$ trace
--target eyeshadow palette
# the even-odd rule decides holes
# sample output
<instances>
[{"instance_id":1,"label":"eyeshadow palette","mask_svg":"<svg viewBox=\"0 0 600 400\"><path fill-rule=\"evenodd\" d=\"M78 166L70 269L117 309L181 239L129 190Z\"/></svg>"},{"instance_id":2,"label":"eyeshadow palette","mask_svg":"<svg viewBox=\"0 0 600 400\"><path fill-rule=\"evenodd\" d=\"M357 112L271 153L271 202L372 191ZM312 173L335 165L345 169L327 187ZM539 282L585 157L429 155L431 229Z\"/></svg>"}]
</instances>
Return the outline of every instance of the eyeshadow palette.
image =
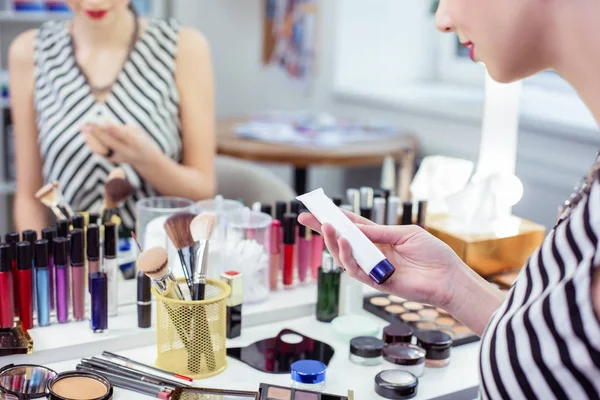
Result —
<instances>
[{"instance_id":1,"label":"eyeshadow palette","mask_svg":"<svg viewBox=\"0 0 600 400\"><path fill-rule=\"evenodd\" d=\"M6 356L18 354L30 354L33 350L33 341L26 330L22 329L22 326L19 322L17 326L10 328L0 328L0 356Z\"/></svg>"},{"instance_id":2,"label":"eyeshadow palette","mask_svg":"<svg viewBox=\"0 0 600 400\"><path fill-rule=\"evenodd\" d=\"M261 400L354 400L354 397L351 391L345 396L334 395L304 390L265 384L264 383L260 385L259 398Z\"/></svg>"},{"instance_id":3,"label":"eyeshadow palette","mask_svg":"<svg viewBox=\"0 0 600 400\"><path fill-rule=\"evenodd\" d=\"M411 325L414 329L421 330L440 330L450 335L453 340L453 346L458 346L478 341L479 337L468 328L456 320L444 310L420 303L406 300L396 296L383 294L377 294L366 296L363 301L363 308L367 311L391 323L400 321Z\"/></svg>"}]
</instances>

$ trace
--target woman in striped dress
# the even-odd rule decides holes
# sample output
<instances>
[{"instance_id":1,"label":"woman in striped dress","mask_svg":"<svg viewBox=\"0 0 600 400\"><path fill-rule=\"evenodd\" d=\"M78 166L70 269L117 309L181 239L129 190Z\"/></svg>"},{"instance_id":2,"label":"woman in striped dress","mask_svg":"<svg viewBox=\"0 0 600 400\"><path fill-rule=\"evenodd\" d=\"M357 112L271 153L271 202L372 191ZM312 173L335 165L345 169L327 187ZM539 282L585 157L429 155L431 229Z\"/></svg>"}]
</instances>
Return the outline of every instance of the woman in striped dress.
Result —
<instances>
[{"instance_id":1,"label":"woman in striped dress","mask_svg":"<svg viewBox=\"0 0 600 400\"><path fill-rule=\"evenodd\" d=\"M134 188L133 196L119 209L124 226L132 230L135 225L135 202L141 198L155 195L176 196L197 200L213 196L215 190L214 159L215 152L213 79L209 47L204 37L194 29L181 27L173 20L149 20L138 17L128 0L67 0L74 16L70 21L48 21L38 29L25 32L16 38L9 50L11 104L16 143L17 187L15 202L15 222L18 229L40 229L48 225L48 212L33 196L45 183L57 181L67 200L75 211L96 211L102 203L104 185L111 170L119 165Z\"/></svg>"},{"instance_id":2,"label":"woman in striped dress","mask_svg":"<svg viewBox=\"0 0 600 400\"><path fill-rule=\"evenodd\" d=\"M596 159L587 179L579 192L569 200L559 221L525 265L516 282L506 296L467 267L448 246L416 226L379 226L355 215L347 214L373 242L377 243L397 270L384 285L378 286L356 265L347 239L337 237L331 225L322 226L309 214L301 215L300 222L323 233L327 246L338 262L355 278L378 289L409 299L432 304L447 310L482 337L480 355L480 395L482 399L600 399L600 159ZM456 32L461 42L470 48L472 59L485 63L491 76L501 82L514 81L552 67L576 88L595 116L600 121L600 38L597 31L600 18L600 0L441 0L436 19L437 27L444 32Z\"/></svg>"}]
</instances>

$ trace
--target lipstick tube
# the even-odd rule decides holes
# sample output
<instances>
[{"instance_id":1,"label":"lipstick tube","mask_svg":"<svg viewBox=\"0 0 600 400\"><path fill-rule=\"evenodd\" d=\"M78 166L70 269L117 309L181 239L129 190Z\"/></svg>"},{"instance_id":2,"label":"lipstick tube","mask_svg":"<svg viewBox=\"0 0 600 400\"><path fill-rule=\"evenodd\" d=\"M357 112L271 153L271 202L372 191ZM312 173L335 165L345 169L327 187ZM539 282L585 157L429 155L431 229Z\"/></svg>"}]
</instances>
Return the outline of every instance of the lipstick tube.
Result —
<instances>
[{"instance_id":1,"label":"lipstick tube","mask_svg":"<svg viewBox=\"0 0 600 400\"><path fill-rule=\"evenodd\" d=\"M38 326L42 327L50 325L50 300L48 256L48 243L46 239L36 241L35 246L35 266L37 297L37 318Z\"/></svg>"},{"instance_id":2,"label":"lipstick tube","mask_svg":"<svg viewBox=\"0 0 600 400\"><path fill-rule=\"evenodd\" d=\"M298 238L298 257L297 255L298 263L298 277L300 282L302 283L306 282L308 274L309 269L311 264L312 248L311 244L312 240L311 230L303 225L298 223L299 240Z\"/></svg>"},{"instance_id":3,"label":"lipstick tube","mask_svg":"<svg viewBox=\"0 0 600 400\"><path fill-rule=\"evenodd\" d=\"M56 230L52 228L46 228L41 231L42 239L46 240L48 244L48 259L49 281L49 288L50 308L51 312L55 310L55 277L54 256L53 241L56 236Z\"/></svg>"},{"instance_id":4,"label":"lipstick tube","mask_svg":"<svg viewBox=\"0 0 600 400\"><path fill-rule=\"evenodd\" d=\"M0 297L0 328L12 328L14 321L14 310L12 273L11 250L11 245L7 244L2 244L0 247L0 293L2 294Z\"/></svg>"},{"instance_id":5,"label":"lipstick tube","mask_svg":"<svg viewBox=\"0 0 600 400\"><path fill-rule=\"evenodd\" d=\"M321 224L328 223L332 225L339 235L347 239L352 249L352 253L358 264L365 273L376 283L380 285L387 281L395 271L395 269L378 247L368 239L362 231L337 207L333 203L325 194L323 189L318 189L298 197L298 199L304 203L310 211Z\"/></svg>"},{"instance_id":6,"label":"lipstick tube","mask_svg":"<svg viewBox=\"0 0 600 400\"><path fill-rule=\"evenodd\" d=\"M311 266L312 276L314 280L318 280L318 271L321 264L321 256L325 248L324 244L324 240L320 233L314 231L312 232L311 247Z\"/></svg>"},{"instance_id":7,"label":"lipstick tube","mask_svg":"<svg viewBox=\"0 0 600 400\"><path fill-rule=\"evenodd\" d=\"M296 234L296 225L297 215L288 213L284 217L284 228L283 237L284 253L283 276L283 280L284 288L289 289L294 286L294 254Z\"/></svg>"},{"instance_id":8,"label":"lipstick tube","mask_svg":"<svg viewBox=\"0 0 600 400\"><path fill-rule=\"evenodd\" d=\"M69 276L67 250L67 239L64 237L58 237L54 239L54 258L55 262L56 284L55 288L57 321L60 323L67 323L69 319Z\"/></svg>"},{"instance_id":9,"label":"lipstick tube","mask_svg":"<svg viewBox=\"0 0 600 400\"><path fill-rule=\"evenodd\" d=\"M20 236L19 232L10 232L5 235L5 239L6 243L10 245L10 251L11 265L13 288L13 303L15 312L17 312L19 308L19 295L18 297L19 290L18 281L17 258L17 244L20 240Z\"/></svg>"},{"instance_id":10,"label":"lipstick tube","mask_svg":"<svg viewBox=\"0 0 600 400\"><path fill-rule=\"evenodd\" d=\"M243 286L243 275L235 271L227 271L221 275L221 280L231 287L231 293L226 302L226 338L231 339L241 336L242 320Z\"/></svg>"},{"instance_id":11,"label":"lipstick tube","mask_svg":"<svg viewBox=\"0 0 600 400\"><path fill-rule=\"evenodd\" d=\"M108 279L108 316L116 316L118 313L118 277L119 269L117 261L117 232L116 225L112 223L108 223L104 225L104 263L103 267Z\"/></svg>"},{"instance_id":12,"label":"lipstick tube","mask_svg":"<svg viewBox=\"0 0 600 400\"><path fill-rule=\"evenodd\" d=\"M108 298L107 290L108 292L107 275L103 272L94 272L89 274L89 279L91 299L91 328L94 333L102 333L108 329Z\"/></svg>"},{"instance_id":13,"label":"lipstick tube","mask_svg":"<svg viewBox=\"0 0 600 400\"><path fill-rule=\"evenodd\" d=\"M282 240L280 236L281 234L281 225L280 221L276 219L272 221L271 229L270 244L270 255L269 278L269 286L271 291L275 291L278 289L279 275L280 267L282 262L281 259L281 250Z\"/></svg>"},{"instance_id":14,"label":"lipstick tube","mask_svg":"<svg viewBox=\"0 0 600 400\"><path fill-rule=\"evenodd\" d=\"M85 318L85 278L84 242L84 233L82 229L75 229L71 231L70 260L71 264L72 292L73 317L75 321L83 321Z\"/></svg>"},{"instance_id":15,"label":"lipstick tube","mask_svg":"<svg viewBox=\"0 0 600 400\"><path fill-rule=\"evenodd\" d=\"M137 277L137 302L138 324L138 328L149 328L151 325L151 292L152 280L141 271L139 271Z\"/></svg>"},{"instance_id":16,"label":"lipstick tube","mask_svg":"<svg viewBox=\"0 0 600 400\"><path fill-rule=\"evenodd\" d=\"M31 283L32 279L31 246L29 242L19 242L17 245L17 261L19 285L19 318L24 329L28 330L33 328L33 310L32 287Z\"/></svg>"}]
</instances>

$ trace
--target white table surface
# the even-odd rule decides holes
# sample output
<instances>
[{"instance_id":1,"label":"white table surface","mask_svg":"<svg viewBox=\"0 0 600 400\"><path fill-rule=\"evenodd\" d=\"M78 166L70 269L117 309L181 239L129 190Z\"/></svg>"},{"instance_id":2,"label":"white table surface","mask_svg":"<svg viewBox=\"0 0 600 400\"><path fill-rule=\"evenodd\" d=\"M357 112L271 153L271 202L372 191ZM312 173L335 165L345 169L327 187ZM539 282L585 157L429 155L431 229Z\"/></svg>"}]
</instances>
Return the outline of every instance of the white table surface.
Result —
<instances>
[{"instance_id":1,"label":"white table surface","mask_svg":"<svg viewBox=\"0 0 600 400\"><path fill-rule=\"evenodd\" d=\"M335 354L328 367L326 393L346 394L348 389L354 390L355 399L360 400L383 399L374 392L374 376L381 370L381 366L367 367L355 365L348 360L348 344L340 341L329 324L319 322L312 316L271 323L244 329L240 338L228 341L228 347L244 346L259 340L277 335L284 328L292 329L305 335L324 342L334 347ZM477 363L479 348L479 341L452 349L451 362L449 366L439 369L426 369L419 381L418 395L416 399L430 399L464 390L478 385ZM218 376L194 382L197 387L224 388L257 391L260 383L269 383L289 387L290 379L288 374L279 375L262 373L237 360L228 357L228 368ZM122 355L147 364L153 364L156 356L156 346L144 346L116 352ZM115 388L114 400L128 400L147 399L151 397ZM81 358L71 360L47 364L45 365L57 371L73 370ZM364 311L364 315L373 320L383 328L388 323Z\"/></svg>"}]
</instances>

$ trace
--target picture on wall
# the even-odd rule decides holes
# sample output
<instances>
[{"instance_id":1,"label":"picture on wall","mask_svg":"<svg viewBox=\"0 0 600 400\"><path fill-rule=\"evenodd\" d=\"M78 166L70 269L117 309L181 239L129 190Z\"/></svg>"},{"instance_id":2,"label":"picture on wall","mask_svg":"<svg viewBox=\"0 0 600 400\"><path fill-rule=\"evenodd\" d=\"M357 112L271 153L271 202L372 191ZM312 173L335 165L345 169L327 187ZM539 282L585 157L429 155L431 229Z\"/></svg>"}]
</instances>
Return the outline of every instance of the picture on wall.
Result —
<instances>
[{"instance_id":1,"label":"picture on wall","mask_svg":"<svg viewBox=\"0 0 600 400\"><path fill-rule=\"evenodd\" d=\"M284 72L287 77L294 81L305 85L309 84L314 73L316 50L317 8L317 0L265 0L264 19L263 63L274 67Z\"/></svg>"}]
</instances>

